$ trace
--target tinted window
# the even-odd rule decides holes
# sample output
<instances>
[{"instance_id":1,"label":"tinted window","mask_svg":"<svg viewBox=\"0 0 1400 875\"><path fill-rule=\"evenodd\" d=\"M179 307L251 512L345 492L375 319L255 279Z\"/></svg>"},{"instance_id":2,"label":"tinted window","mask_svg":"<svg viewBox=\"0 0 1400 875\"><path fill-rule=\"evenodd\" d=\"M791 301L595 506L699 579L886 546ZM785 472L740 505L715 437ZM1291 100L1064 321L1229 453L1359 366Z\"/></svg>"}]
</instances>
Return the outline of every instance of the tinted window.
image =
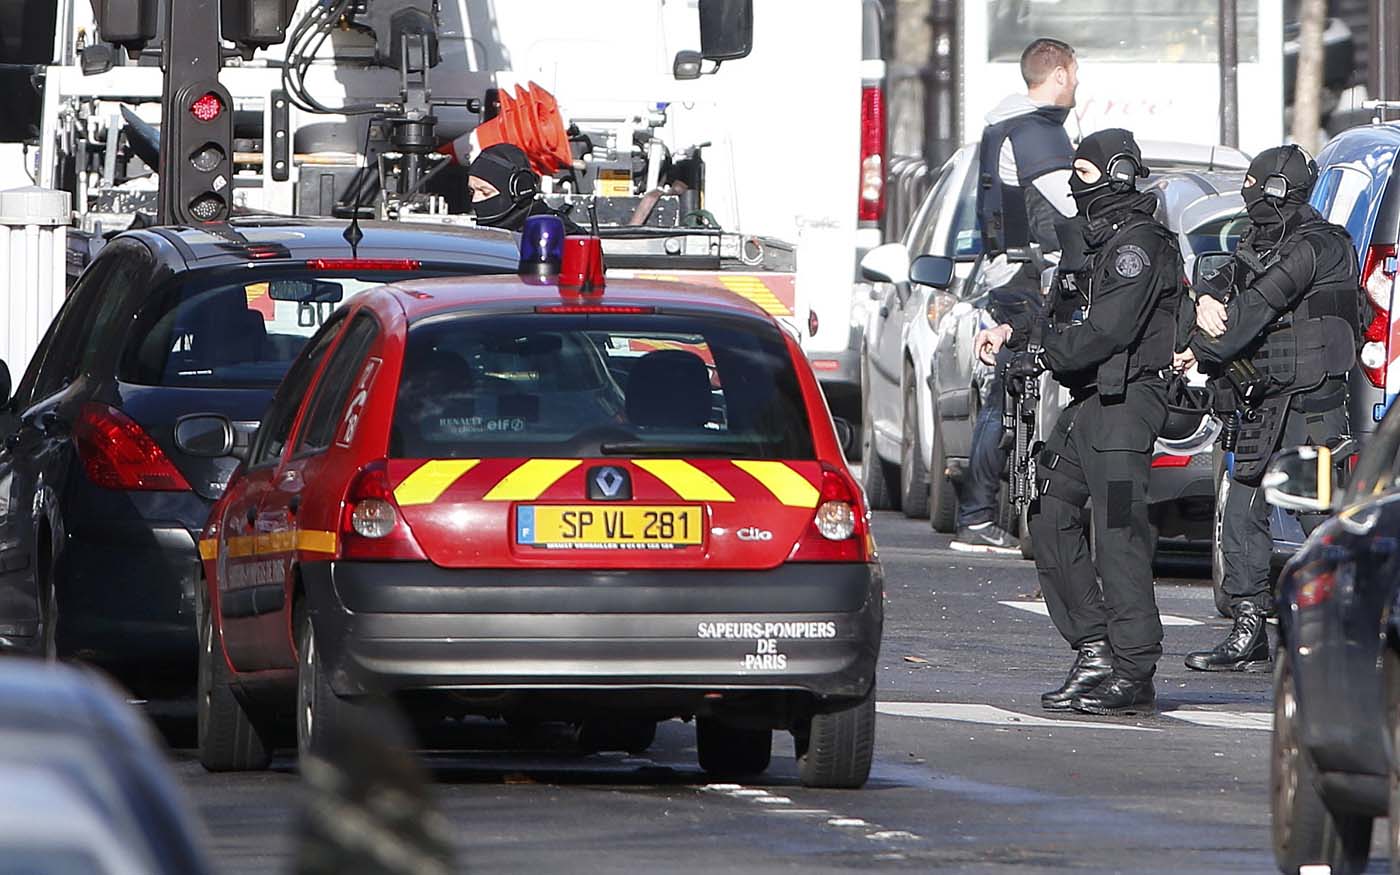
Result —
<instances>
[{"instance_id":1,"label":"tinted window","mask_svg":"<svg viewBox=\"0 0 1400 875\"><path fill-rule=\"evenodd\" d=\"M331 322L317 338L313 346L293 366L280 386L256 435L250 456L250 467L274 461L280 457L301 404L320 363L338 332L337 322Z\"/></svg>"},{"instance_id":2,"label":"tinted window","mask_svg":"<svg viewBox=\"0 0 1400 875\"><path fill-rule=\"evenodd\" d=\"M948 253L954 257L979 255L982 251L982 243L976 211L976 186L980 162L975 157L964 179L962 188L958 196L957 207L948 243Z\"/></svg>"},{"instance_id":3,"label":"tinted window","mask_svg":"<svg viewBox=\"0 0 1400 875\"><path fill-rule=\"evenodd\" d=\"M932 249L934 233L943 209L954 172L955 159L950 159L945 164L937 180L910 225L909 232L906 236L905 244L911 258L924 254L946 255L946 252L936 252Z\"/></svg>"},{"instance_id":4,"label":"tinted window","mask_svg":"<svg viewBox=\"0 0 1400 875\"><path fill-rule=\"evenodd\" d=\"M306 423L303 427L297 452L322 450L328 447L354 381L360 374L360 367L377 333L377 327L372 317L364 313L356 317L343 340L332 355L311 403Z\"/></svg>"},{"instance_id":5,"label":"tinted window","mask_svg":"<svg viewBox=\"0 0 1400 875\"><path fill-rule=\"evenodd\" d=\"M1201 224L1191 230L1187 234L1188 244L1192 254L1198 254L1214 252L1234 252L1241 234L1248 222L1247 214L1239 214L1215 218Z\"/></svg>"},{"instance_id":6,"label":"tinted window","mask_svg":"<svg viewBox=\"0 0 1400 875\"><path fill-rule=\"evenodd\" d=\"M1310 200L1313 206L1330 221L1345 227L1359 250L1370 244L1370 232L1395 153L1391 150L1375 156L1380 161L1370 163L1366 170L1358 165L1342 165L1325 168L1320 175Z\"/></svg>"},{"instance_id":7,"label":"tinted window","mask_svg":"<svg viewBox=\"0 0 1400 875\"><path fill-rule=\"evenodd\" d=\"M474 317L455 315L421 323L410 330L391 437L391 453L399 458L560 456L567 457L655 452L673 455L710 455L767 458L811 458L814 452L808 421L793 366L778 330L772 326L711 318L646 315L545 315Z\"/></svg>"},{"instance_id":8,"label":"tinted window","mask_svg":"<svg viewBox=\"0 0 1400 875\"><path fill-rule=\"evenodd\" d=\"M227 271L211 276L198 274L181 276L150 297L138 312L133 329L129 332L119 368L120 380L144 385L242 388L277 386L302 347L330 315L365 290L401 278L403 274L331 275L318 276L305 272L258 271L256 281L245 279L231 282Z\"/></svg>"}]
</instances>

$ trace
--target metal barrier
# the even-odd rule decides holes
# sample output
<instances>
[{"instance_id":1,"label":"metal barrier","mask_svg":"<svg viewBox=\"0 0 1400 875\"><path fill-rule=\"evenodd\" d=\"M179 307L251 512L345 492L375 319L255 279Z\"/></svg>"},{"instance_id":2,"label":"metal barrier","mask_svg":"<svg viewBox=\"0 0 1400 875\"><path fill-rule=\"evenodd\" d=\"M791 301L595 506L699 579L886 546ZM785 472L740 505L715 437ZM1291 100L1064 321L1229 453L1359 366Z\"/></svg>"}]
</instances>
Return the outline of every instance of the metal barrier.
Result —
<instances>
[{"instance_id":1,"label":"metal barrier","mask_svg":"<svg viewBox=\"0 0 1400 875\"><path fill-rule=\"evenodd\" d=\"M0 295L0 316L6 320L0 334L0 358L8 366L13 380L18 381L65 296L66 233L70 218L70 196L68 192L36 187L25 187L0 192Z\"/></svg>"},{"instance_id":2,"label":"metal barrier","mask_svg":"<svg viewBox=\"0 0 1400 875\"><path fill-rule=\"evenodd\" d=\"M883 239L888 242L901 240L910 222L918 210L931 185L928 169L922 158L910 156L895 156L891 160L886 179L886 208L884 221L882 225Z\"/></svg>"}]
</instances>

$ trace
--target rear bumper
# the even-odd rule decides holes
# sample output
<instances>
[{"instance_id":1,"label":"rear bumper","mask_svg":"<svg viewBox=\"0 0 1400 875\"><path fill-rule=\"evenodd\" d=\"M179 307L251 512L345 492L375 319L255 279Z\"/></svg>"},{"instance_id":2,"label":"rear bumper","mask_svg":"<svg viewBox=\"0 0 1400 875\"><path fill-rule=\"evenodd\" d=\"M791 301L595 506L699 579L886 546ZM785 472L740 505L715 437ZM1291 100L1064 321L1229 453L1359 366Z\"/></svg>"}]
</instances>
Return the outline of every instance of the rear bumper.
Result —
<instances>
[{"instance_id":1,"label":"rear bumper","mask_svg":"<svg viewBox=\"0 0 1400 875\"><path fill-rule=\"evenodd\" d=\"M878 565L790 565L763 572L659 571L636 572L451 570L424 563L333 562L302 566L307 602L335 692L349 696L375 692L441 691L481 697L545 694L564 697L627 692L623 700L634 709L670 708L680 713L697 711L702 700L735 696L753 705L811 712L838 709L866 696L873 687L882 626L883 579Z\"/></svg>"}]
</instances>

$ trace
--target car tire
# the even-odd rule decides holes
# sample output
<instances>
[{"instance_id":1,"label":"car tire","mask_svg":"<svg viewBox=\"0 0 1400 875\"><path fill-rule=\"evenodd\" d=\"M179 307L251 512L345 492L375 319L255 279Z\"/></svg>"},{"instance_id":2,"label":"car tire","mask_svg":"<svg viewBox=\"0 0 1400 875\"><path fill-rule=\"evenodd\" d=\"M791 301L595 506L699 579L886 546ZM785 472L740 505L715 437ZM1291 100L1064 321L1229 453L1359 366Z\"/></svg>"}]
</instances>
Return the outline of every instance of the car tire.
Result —
<instances>
[{"instance_id":1,"label":"car tire","mask_svg":"<svg viewBox=\"0 0 1400 875\"><path fill-rule=\"evenodd\" d=\"M879 458L874 446L873 423L870 413L866 411L862 419L861 436L861 483L871 510L898 510L898 496L891 484L897 480L892 474L890 465Z\"/></svg>"},{"instance_id":2,"label":"car tire","mask_svg":"<svg viewBox=\"0 0 1400 875\"><path fill-rule=\"evenodd\" d=\"M931 529L939 533L950 534L955 532L957 517L957 495L952 482L947 475L947 460L944 448L941 424L935 410L931 440L931 461L928 476L929 486L928 510Z\"/></svg>"},{"instance_id":3,"label":"car tire","mask_svg":"<svg viewBox=\"0 0 1400 875\"><path fill-rule=\"evenodd\" d=\"M767 769L771 758L772 732L768 730L758 730L734 727L711 718L697 718L696 724L698 760L702 769L712 775L730 777L746 777L761 774Z\"/></svg>"},{"instance_id":4,"label":"car tire","mask_svg":"<svg viewBox=\"0 0 1400 875\"><path fill-rule=\"evenodd\" d=\"M1360 872L1365 868L1369 855L1374 818L1364 815L1331 812L1318 791L1316 769L1298 737L1296 689L1287 646L1280 646L1276 660L1270 786L1272 837L1275 861L1282 873L1296 873L1304 865L1329 865L1334 875Z\"/></svg>"},{"instance_id":5,"label":"car tire","mask_svg":"<svg viewBox=\"0 0 1400 875\"><path fill-rule=\"evenodd\" d=\"M207 604L207 596L200 596L198 669L196 703L196 735L200 762L206 771L217 772L264 770L271 763L271 748L259 726L238 699L232 688L230 673L222 649L215 640L212 613ZM203 587L205 583L201 579L196 586Z\"/></svg>"},{"instance_id":6,"label":"car tire","mask_svg":"<svg viewBox=\"0 0 1400 875\"><path fill-rule=\"evenodd\" d=\"M900 494L901 508L906 517L913 519L928 517L930 510L930 473L924 462L919 439L917 400L912 385L915 378L912 369L906 368L901 437Z\"/></svg>"},{"instance_id":7,"label":"car tire","mask_svg":"<svg viewBox=\"0 0 1400 875\"><path fill-rule=\"evenodd\" d=\"M866 784L873 760L876 715L875 708L876 700L873 688L871 693L857 705L834 713L814 715L803 732L794 732L800 781L805 786L815 788L857 789Z\"/></svg>"},{"instance_id":8,"label":"car tire","mask_svg":"<svg viewBox=\"0 0 1400 875\"><path fill-rule=\"evenodd\" d=\"M304 760L311 755L326 750L328 742L354 725L363 710L354 703L337 695L329 684L329 677L317 646L314 626L308 613L302 611L298 625L298 654L296 712L297 743L299 759Z\"/></svg>"},{"instance_id":9,"label":"car tire","mask_svg":"<svg viewBox=\"0 0 1400 875\"><path fill-rule=\"evenodd\" d=\"M1221 454L1217 453L1216 470L1215 504L1212 521L1211 550L1211 574L1215 607L1220 615L1227 618L1232 618L1230 598L1224 590L1224 564L1222 542L1223 520L1223 509L1230 485L1230 480L1224 469L1223 461L1218 458Z\"/></svg>"}]
</instances>

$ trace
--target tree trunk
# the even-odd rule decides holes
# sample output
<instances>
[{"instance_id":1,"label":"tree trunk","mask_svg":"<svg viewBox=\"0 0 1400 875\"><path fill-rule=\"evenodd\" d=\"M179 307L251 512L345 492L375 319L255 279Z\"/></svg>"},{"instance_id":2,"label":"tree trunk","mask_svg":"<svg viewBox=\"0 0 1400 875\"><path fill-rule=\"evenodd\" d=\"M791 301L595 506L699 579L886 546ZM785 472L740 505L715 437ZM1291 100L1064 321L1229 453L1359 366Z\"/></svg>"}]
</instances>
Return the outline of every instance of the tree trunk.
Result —
<instances>
[{"instance_id":1,"label":"tree trunk","mask_svg":"<svg viewBox=\"0 0 1400 875\"><path fill-rule=\"evenodd\" d=\"M1300 0L1300 29L1297 74L1293 112L1292 141L1310 152L1315 152L1319 146L1319 137L1324 54L1323 35L1326 23L1326 0Z\"/></svg>"}]
</instances>

